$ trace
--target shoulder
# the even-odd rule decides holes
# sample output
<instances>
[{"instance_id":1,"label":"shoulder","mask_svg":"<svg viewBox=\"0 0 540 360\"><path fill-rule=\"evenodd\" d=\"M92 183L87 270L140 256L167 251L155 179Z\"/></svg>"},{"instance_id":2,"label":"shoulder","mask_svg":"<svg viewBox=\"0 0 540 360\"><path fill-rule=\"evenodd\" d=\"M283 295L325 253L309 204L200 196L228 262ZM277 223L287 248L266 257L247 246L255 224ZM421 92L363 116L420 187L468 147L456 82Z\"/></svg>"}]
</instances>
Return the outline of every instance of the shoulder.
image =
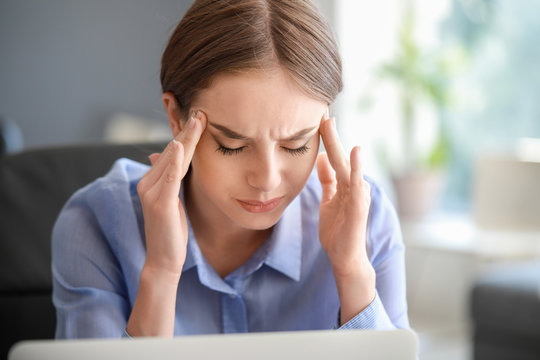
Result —
<instances>
[{"instance_id":1,"label":"shoulder","mask_svg":"<svg viewBox=\"0 0 540 360\"><path fill-rule=\"evenodd\" d=\"M373 179L368 176L364 176L364 180L368 182L370 186L370 194L371 198L370 211L370 223L375 222L377 225L380 221L384 221L386 217L389 218L385 220L398 221L397 214L395 208L393 204L389 198L385 190Z\"/></svg>"},{"instance_id":2,"label":"shoulder","mask_svg":"<svg viewBox=\"0 0 540 360\"><path fill-rule=\"evenodd\" d=\"M116 160L108 173L75 192L66 205L74 203L81 202L93 207L107 206L115 201L122 200L129 198L139 180L149 169L147 165L123 158Z\"/></svg>"},{"instance_id":3,"label":"shoulder","mask_svg":"<svg viewBox=\"0 0 540 360\"><path fill-rule=\"evenodd\" d=\"M396 252L403 251L404 247L402 237L400 223L395 207L382 187L376 183L373 179L365 176L365 180L370 184L371 190L371 201L368 219L367 240L368 254L373 265L376 266L385 261L391 255Z\"/></svg>"},{"instance_id":4,"label":"shoulder","mask_svg":"<svg viewBox=\"0 0 540 360\"><path fill-rule=\"evenodd\" d=\"M63 301L69 298L68 305L72 306L77 296L92 296L98 293L96 289L102 289L120 294L125 294L124 280L135 274L129 265L142 263L144 248L140 235L139 217L142 213L139 208L136 187L137 182L147 170L148 166L125 159L118 159L108 173L75 192L65 205L58 216L52 231L52 240L53 298ZM91 293L84 293L87 289Z\"/></svg>"},{"instance_id":5,"label":"shoulder","mask_svg":"<svg viewBox=\"0 0 540 360\"><path fill-rule=\"evenodd\" d=\"M148 166L128 159L122 158L115 162L108 173L76 191L66 203L57 218L53 232L53 241L72 236L76 233L93 232L109 237L108 233L114 231L123 220L127 210L133 214L134 201L139 201L136 192L136 184L148 169Z\"/></svg>"}]
</instances>

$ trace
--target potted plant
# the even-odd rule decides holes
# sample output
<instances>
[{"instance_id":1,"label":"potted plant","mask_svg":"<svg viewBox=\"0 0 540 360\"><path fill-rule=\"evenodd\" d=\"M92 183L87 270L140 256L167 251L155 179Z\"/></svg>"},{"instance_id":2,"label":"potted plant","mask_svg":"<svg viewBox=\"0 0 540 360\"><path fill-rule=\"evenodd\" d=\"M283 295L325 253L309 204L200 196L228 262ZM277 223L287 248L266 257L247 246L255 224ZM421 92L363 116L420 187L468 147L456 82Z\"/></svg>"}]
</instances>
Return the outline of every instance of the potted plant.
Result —
<instances>
[{"instance_id":1,"label":"potted plant","mask_svg":"<svg viewBox=\"0 0 540 360\"><path fill-rule=\"evenodd\" d=\"M404 20L399 33L398 49L396 57L391 61L383 64L377 71L377 77L381 80L389 80L397 87L399 99L402 137L399 160L390 160L388 154L383 155L394 185L399 213L403 219L419 220L426 216L436 205L444 184L445 173L450 157L450 143L441 120L442 111L450 105L449 82L450 75L456 69L456 63L462 63L464 53L459 49L454 48L432 53L423 52L414 38L414 14L411 6L405 13ZM420 150L417 146L419 129L417 116L418 104L422 103L431 105L435 109L433 121L437 122L437 134L428 150Z\"/></svg>"}]
</instances>

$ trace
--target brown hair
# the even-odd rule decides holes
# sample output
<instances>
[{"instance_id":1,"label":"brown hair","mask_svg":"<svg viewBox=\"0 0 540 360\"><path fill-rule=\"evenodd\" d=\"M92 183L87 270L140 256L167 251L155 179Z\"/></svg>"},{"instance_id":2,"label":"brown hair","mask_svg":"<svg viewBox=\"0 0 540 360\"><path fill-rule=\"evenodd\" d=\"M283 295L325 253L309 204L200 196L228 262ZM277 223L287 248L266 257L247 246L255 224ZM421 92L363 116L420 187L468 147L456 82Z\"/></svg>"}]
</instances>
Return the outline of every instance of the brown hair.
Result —
<instances>
[{"instance_id":1,"label":"brown hair","mask_svg":"<svg viewBox=\"0 0 540 360\"><path fill-rule=\"evenodd\" d=\"M189 9L174 31L162 56L161 81L163 92L171 91L175 96L183 119L187 118L192 102L199 91L209 86L212 79L220 73L267 69L279 65L285 68L305 93L318 100L331 104L342 88L341 63L336 44L330 28L316 7L307 0L196 0Z\"/></svg>"}]
</instances>

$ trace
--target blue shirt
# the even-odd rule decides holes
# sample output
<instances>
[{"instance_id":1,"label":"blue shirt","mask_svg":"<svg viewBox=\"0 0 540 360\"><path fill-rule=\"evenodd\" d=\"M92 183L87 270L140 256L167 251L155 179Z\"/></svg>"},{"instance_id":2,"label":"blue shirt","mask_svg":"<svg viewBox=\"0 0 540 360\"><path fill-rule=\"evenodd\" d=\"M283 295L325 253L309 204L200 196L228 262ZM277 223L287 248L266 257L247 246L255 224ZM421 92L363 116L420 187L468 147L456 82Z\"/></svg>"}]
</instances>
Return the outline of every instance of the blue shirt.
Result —
<instances>
[{"instance_id":1,"label":"blue shirt","mask_svg":"<svg viewBox=\"0 0 540 360\"><path fill-rule=\"evenodd\" d=\"M321 187L314 170L301 192L286 209L270 236L247 262L224 278L220 277L206 260L199 247L190 226L189 231L187 255L178 287L174 335L267 331L306 330L338 328L340 303L329 259L321 247L318 237L319 203L321 198ZM144 224L141 205L136 188L138 181L148 170L148 166L126 159L119 159L108 174L76 192L61 211L53 231L52 248L53 301L57 311L56 338L121 337L125 328L138 292L139 278L145 259ZM405 282L404 249L397 217L391 203L378 186L368 179L371 185L371 204L368 222L367 251L376 273L377 295L369 306L340 328L372 328L377 329L408 328Z\"/></svg>"}]
</instances>

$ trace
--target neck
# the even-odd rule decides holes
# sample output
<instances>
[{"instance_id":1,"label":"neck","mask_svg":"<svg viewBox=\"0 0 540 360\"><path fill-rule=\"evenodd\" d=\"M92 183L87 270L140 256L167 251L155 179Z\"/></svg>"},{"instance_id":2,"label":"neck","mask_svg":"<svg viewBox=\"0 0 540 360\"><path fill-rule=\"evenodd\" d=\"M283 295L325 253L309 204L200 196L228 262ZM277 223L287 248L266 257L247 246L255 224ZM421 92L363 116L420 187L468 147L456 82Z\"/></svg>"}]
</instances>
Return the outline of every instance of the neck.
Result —
<instances>
[{"instance_id":1,"label":"neck","mask_svg":"<svg viewBox=\"0 0 540 360\"><path fill-rule=\"evenodd\" d=\"M256 251L270 234L273 229L257 230L247 229L233 223L230 218L214 207L202 209L200 205L206 199L199 199L194 185L187 178L185 184L186 185L184 195L186 210L189 215L190 222L198 244L203 254L212 267L223 277L225 276L246 262Z\"/></svg>"}]
</instances>

